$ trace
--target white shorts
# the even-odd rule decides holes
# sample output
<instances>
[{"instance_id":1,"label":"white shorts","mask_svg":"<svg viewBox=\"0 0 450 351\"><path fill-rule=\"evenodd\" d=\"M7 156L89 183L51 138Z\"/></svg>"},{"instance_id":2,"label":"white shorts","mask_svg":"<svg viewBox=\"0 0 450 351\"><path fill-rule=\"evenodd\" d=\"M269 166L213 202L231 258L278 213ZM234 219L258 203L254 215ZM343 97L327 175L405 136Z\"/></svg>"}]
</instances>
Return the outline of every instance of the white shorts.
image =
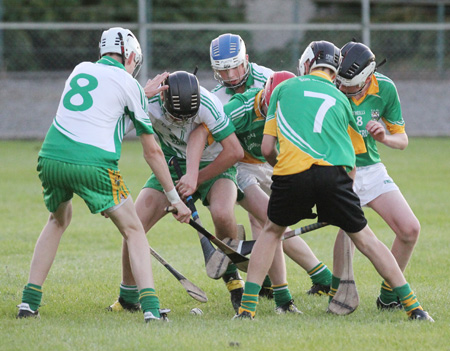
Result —
<instances>
[{"instance_id":1,"label":"white shorts","mask_svg":"<svg viewBox=\"0 0 450 351\"><path fill-rule=\"evenodd\" d=\"M361 206L365 206L370 202L382 194L392 191L399 190L398 186L394 182L392 178L388 174L385 166L381 163L377 163L373 165L362 167L357 167L356 174L353 186L353 189L360 199Z\"/></svg>"},{"instance_id":2,"label":"white shorts","mask_svg":"<svg viewBox=\"0 0 450 351\"><path fill-rule=\"evenodd\" d=\"M268 195L270 196L271 191L270 187L272 183L271 177L273 172L273 168L269 163L252 164L248 163L238 162L237 165L237 180L239 188L243 191L250 185L259 185L262 190Z\"/></svg>"}]
</instances>

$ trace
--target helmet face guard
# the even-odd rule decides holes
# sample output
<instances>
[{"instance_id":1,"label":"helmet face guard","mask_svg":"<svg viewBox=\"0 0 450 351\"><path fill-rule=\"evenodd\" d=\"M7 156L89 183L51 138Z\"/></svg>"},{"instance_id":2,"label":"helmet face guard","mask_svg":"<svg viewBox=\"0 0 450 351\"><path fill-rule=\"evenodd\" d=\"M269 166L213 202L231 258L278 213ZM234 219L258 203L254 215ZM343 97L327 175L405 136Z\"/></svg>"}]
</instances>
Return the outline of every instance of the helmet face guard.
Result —
<instances>
[{"instance_id":1,"label":"helmet face guard","mask_svg":"<svg viewBox=\"0 0 450 351\"><path fill-rule=\"evenodd\" d=\"M183 125L197 116L200 106L200 87L196 76L184 71L176 71L178 72L171 73L163 84L170 86L167 90L163 91L163 111L166 117L175 124Z\"/></svg>"},{"instance_id":2,"label":"helmet face guard","mask_svg":"<svg viewBox=\"0 0 450 351\"><path fill-rule=\"evenodd\" d=\"M99 45L100 53L100 57L104 56L105 54L112 53L118 54L122 56L122 64L126 65L124 61L130 57L131 53L135 53L134 61L136 65L132 74L135 78L140 70L143 60L143 55L138 41L134 35L130 30L119 27L115 27L103 32Z\"/></svg>"},{"instance_id":3,"label":"helmet face guard","mask_svg":"<svg viewBox=\"0 0 450 351\"><path fill-rule=\"evenodd\" d=\"M363 90L365 88L367 79L375 72L376 68L375 56L367 46L361 43L353 42L349 42L342 47L342 62L336 78L336 82L338 87L342 86L347 87L359 87L358 91L350 93L343 93L349 97L359 95Z\"/></svg>"},{"instance_id":4,"label":"helmet face guard","mask_svg":"<svg viewBox=\"0 0 450 351\"><path fill-rule=\"evenodd\" d=\"M340 49L336 47L333 43L326 41L316 41L310 43L302 55L299 60L298 69L299 77L310 73L314 69L319 67L323 67L327 68L331 70L336 74L339 68L341 60L341 53ZM308 67L305 66L308 64Z\"/></svg>"},{"instance_id":5,"label":"helmet face guard","mask_svg":"<svg viewBox=\"0 0 450 351\"><path fill-rule=\"evenodd\" d=\"M249 67L247 59L245 43L239 35L227 33L220 36L212 41L210 47L210 55L211 65L214 72L214 77L221 85L232 88L237 88L245 84L249 75ZM243 64L244 73L235 79L224 79L219 72L237 68ZM232 84L231 81L238 79L240 81L236 84Z\"/></svg>"}]
</instances>

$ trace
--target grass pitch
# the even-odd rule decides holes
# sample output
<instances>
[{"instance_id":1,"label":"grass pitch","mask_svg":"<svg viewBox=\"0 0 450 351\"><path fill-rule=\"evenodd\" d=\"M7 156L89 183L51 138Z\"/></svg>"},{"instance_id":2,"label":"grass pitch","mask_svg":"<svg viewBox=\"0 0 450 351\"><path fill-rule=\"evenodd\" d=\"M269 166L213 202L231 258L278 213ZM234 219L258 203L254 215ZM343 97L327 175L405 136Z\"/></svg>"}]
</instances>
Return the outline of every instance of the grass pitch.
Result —
<instances>
[{"instance_id":1,"label":"grass pitch","mask_svg":"<svg viewBox=\"0 0 450 351\"><path fill-rule=\"evenodd\" d=\"M305 292L311 286L307 274L287 258L288 281L297 305L305 314L298 316L280 316L273 313L273 301L261 300L255 321L231 321L233 312L224 283L207 278L197 234L192 228L166 216L148 235L149 242L168 262L207 293L209 300L205 305L193 300L174 277L156 260L152 259L156 288L162 307L172 308L169 324L144 324L142 313L109 313L104 309L116 299L121 278L121 237L111 222L98 215L92 216L82 201L75 196L72 223L62 239L56 259L45 284L40 320L16 320L17 306L20 301L23 286L27 281L34 246L48 215L42 200L40 183L35 169L40 142L20 141L0 141L0 154L2 169L0 215L0 350L207 350L315 350L324 349L347 350L450 350L448 332L450 325L449 305L450 301L448 277L450 237L448 231L450 187L449 138L412 138L406 151L389 150L380 146L383 161L419 219L422 227L421 237L406 272L406 277L424 307L436 319L434 324L408 321L404 312L378 312L375 306L381 280L368 260L357 251L354 264L355 276L361 300L359 308L350 316L340 317L326 314L327 298L307 296ZM127 140L124 144L120 169L135 199L150 170L144 162L139 142ZM303 236L319 259L331 267L333 242L338 229L327 227ZM394 234L372 210L365 210L370 225L380 239L390 247ZM250 230L246 213L237 205L236 210L238 222L244 224L248 235ZM198 204L201 219L207 229L213 228L208 211ZM199 317L188 312L195 307L201 308L204 314Z\"/></svg>"}]
</instances>

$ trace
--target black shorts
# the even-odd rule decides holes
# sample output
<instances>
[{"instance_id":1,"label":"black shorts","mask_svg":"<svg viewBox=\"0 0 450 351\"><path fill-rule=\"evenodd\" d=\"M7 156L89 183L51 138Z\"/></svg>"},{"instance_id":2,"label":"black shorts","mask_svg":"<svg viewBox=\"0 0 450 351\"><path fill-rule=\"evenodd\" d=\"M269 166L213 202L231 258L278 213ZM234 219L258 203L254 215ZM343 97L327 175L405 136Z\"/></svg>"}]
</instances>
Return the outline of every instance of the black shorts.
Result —
<instances>
[{"instance_id":1,"label":"black shorts","mask_svg":"<svg viewBox=\"0 0 450 351\"><path fill-rule=\"evenodd\" d=\"M314 165L308 170L294 175L278 176L272 176L273 183L271 187L272 191L268 207L268 218L274 223L280 226L288 226L293 225L306 218L315 218L312 209L316 205L319 222L325 222L338 227L349 233L359 232L366 226L367 221L361 208L359 198L352 188L352 180L342 166L318 166Z\"/></svg>"}]
</instances>

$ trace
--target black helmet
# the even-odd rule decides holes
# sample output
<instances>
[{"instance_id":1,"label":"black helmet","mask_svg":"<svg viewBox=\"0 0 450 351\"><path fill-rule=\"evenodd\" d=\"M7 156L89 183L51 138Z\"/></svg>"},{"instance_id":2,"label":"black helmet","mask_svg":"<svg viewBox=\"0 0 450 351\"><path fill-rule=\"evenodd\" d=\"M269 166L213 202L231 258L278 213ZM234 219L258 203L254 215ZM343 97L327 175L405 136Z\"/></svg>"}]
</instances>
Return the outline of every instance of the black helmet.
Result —
<instances>
[{"instance_id":1,"label":"black helmet","mask_svg":"<svg viewBox=\"0 0 450 351\"><path fill-rule=\"evenodd\" d=\"M183 123L197 115L200 107L200 88L198 80L196 76L184 71L177 71L170 74L163 84L170 86L167 90L163 91L163 106L164 112L176 122L181 122Z\"/></svg>"},{"instance_id":2,"label":"black helmet","mask_svg":"<svg viewBox=\"0 0 450 351\"><path fill-rule=\"evenodd\" d=\"M361 43L355 42L349 42L343 46L341 50L342 56L342 60L340 68L338 72L336 80L338 85L342 85L346 87L359 86L357 87L362 88L358 92L351 95L356 95L364 88L367 78L375 72L376 67L375 56L372 52L369 47Z\"/></svg>"},{"instance_id":3,"label":"black helmet","mask_svg":"<svg viewBox=\"0 0 450 351\"><path fill-rule=\"evenodd\" d=\"M336 47L333 43L326 41L315 41L310 43L306 49L299 60L298 70L299 76L302 76L310 73L311 70L318 67L325 67L330 69L336 74L340 64L341 54L340 49ZM309 69L307 73L305 65L309 60Z\"/></svg>"}]
</instances>

